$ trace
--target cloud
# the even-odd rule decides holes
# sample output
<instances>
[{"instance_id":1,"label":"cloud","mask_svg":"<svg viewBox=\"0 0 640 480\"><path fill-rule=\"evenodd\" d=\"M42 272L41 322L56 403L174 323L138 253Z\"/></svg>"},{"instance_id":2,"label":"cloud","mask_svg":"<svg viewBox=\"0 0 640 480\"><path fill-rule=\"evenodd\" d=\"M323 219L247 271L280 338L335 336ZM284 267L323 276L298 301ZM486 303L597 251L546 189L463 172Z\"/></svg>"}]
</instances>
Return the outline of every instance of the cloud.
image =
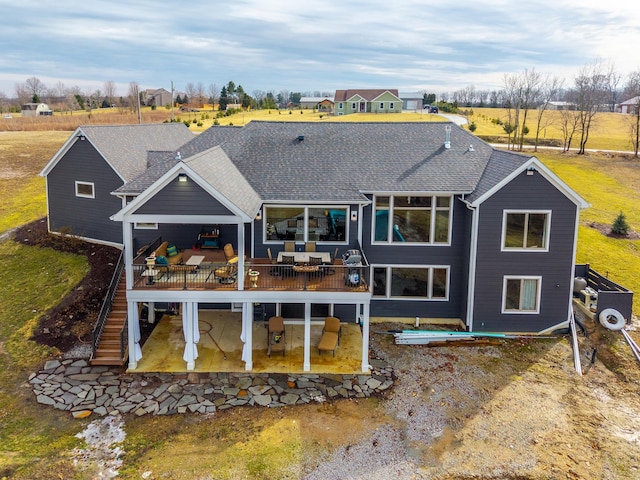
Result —
<instances>
[{"instance_id":1,"label":"cloud","mask_svg":"<svg viewBox=\"0 0 640 480\"><path fill-rule=\"evenodd\" d=\"M53 2L0 0L5 13L0 39L5 48L0 59L0 92L12 96L15 85L35 75L49 86L61 82L90 90L108 80L115 81L123 96L131 80L146 88L169 86L172 79L178 90L190 82L222 85L231 80L249 90L333 90L337 88L370 87L451 91L473 84L477 89L499 89L504 75L534 68L540 72L570 78L596 57L611 60L622 75L640 67L628 60L638 58L635 51L640 43L640 6L621 1L569 0L562 2L543 0L515 3L508 0L481 0L476 2L421 0L311 0L303 2L288 0L239 0L223 5L197 0L179 4L146 0L119 2L100 0L80 3L69 0Z\"/></svg>"}]
</instances>

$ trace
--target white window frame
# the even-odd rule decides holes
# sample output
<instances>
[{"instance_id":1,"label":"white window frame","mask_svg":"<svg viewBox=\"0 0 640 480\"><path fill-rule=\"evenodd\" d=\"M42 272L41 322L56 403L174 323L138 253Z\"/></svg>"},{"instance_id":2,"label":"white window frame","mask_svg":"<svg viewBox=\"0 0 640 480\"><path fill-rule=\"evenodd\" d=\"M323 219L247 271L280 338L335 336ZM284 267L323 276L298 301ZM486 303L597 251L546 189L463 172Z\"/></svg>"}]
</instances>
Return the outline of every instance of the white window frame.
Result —
<instances>
[{"instance_id":1,"label":"white window frame","mask_svg":"<svg viewBox=\"0 0 640 480\"><path fill-rule=\"evenodd\" d=\"M389 105L389 109L392 110L394 109L394 102L390 102Z\"/></svg>"},{"instance_id":2,"label":"white window frame","mask_svg":"<svg viewBox=\"0 0 640 480\"><path fill-rule=\"evenodd\" d=\"M502 304L501 309L501 314L539 314L540 310L542 285L542 276L512 275L505 275L503 279ZM537 286L536 297L536 310L512 309L506 309L507 283L510 280L520 280L521 282L525 280L537 280L536 288ZM519 303L522 304L522 296Z\"/></svg>"},{"instance_id":3,"label":"white window frame","mask_svg":"<svg viewBox=\"0 0 640 480\"><path fill-rule=\"evenodd\" d=\"M417 193L403 194L388 194L374 195L373 202L371 237L371 243L377 245L389 245L398 246L402 245L411 246L419 245L442 246L451 246L452 240L453 211L454 199L453 195L428 195ZM376 228L377 196L384 197L389 197L388 219L393 217L394 200L395 196L432 197L431 216L431 221L429 234L430 242L393 242L393 222L388 220L387 230L387 240L379 241L375 241ZM437 211L449 211L449 217L447 237L447 242L434 242L435 235ZM437 207L437 198L449 198L449 207Z\"/></svg>"},{"instance_id":4,"label":"white window frame","mask_svg":"<svg viewBox=\"0 0 640 480\"><path fill-rule=\"evenodd\" d=\"M390 264L378 264L371 265L370 272L372 300L384 300L415 301L444 302L449 301L451 286L451 267L448 265L412 265ZM426 297L412 296L392 296L391 291L392 269L402 268L409 269L411 268L424 270L429 269L428 278L428 293ZM433 277L435 269L442 269L446 270L446 293L445 297L433 297ZM373 294L373 289L374 269L385 269L385 295L377 295Z\"/></svg>"},{"instance_id":5,"label":"white window frame","mask_svg":"<svg viewBox=\"0 0 640 480\"><path fill-rule=\"evenodd\" d=\"M343 102L339 102L338 107L338 109L342 110L343 108Z\"/></svg>"},{"instance_id":6,"label":"white window frame","mask_svg":"<svg viewBox=\"0 0 640 480\"><path fill-rule=\"evenodd\" d=\"M137 230L157 230L158 228L158 223L148 222L134 222L134 226L133 228Z\"/></svg>"},{"instance_id":7,"label":"white window frame","mask_svg":"<svg viewBox=\"0 0 640 480\"><path fill-rule=\"evenodd\" d=\"M532 210L526 209L522 210L514 209L503 211L502 229L501 236L501 251L508 252L549 252L549 242L551 226L551 220L552 210ZM523 233L523 243L527 236L528 216L531 214L546 214L546 220L544 236L544 246L540 248L516 247L508 247L505 245L507 224L507 216L510 214L526 214L525 225L525 229Z\"/></svg>"},{"instance_id":8,"label":"white window frame","mask_svg":"<svg viewBox=\"0 0 640 480\"><path fill-rule=\"evenodd\" d=\"M345 245L349 243L350 215L351 207L347 205L309 205L305 206L289 204L284 205L274 204L270 205L264 205L263 209L262 244L283 244L284 240L275 239L271 240L267 239L267 213L270 208L303 208L303 228L304 240L295 240L296 243L304 243L309 241L309 229L315 227L309 227L309 209L320 209L329 210L333 209L346 210L345 225L344 239L340 241L336 240L312 240L319 244L326 244Z\"/></svg>"},{"instance_id":9,"label":"white window frame","mask_svg":"<svg viewBox=\"0 0 640 480\"><path fill-rule=\"evenodd\" d=\"M352 102L352 110L357 110L358 103L356 102Z\"/></svg>"},{"instance_id":10,"label":"white window frame","mask_svg":"<svg viewBox=\"0 0 640 480\"><path fill-rule=\"evenodd\" d=\"M95 186L93 182L77 181L75 181L75 193L76 197L94 199L95 197ZM79 192L78 187L80 186L91 186L91 194L84 194Z\"/></svg>"},{"instance_id":11,"label":"white window frame","mask_svg":"<svg viewBox=\"0 0 640 480\"><path fill-rule=\"evenodd\" d=\"M380 102L379 108L380 110L384 110L384 102Z\"/></svg>"}]
</instances>

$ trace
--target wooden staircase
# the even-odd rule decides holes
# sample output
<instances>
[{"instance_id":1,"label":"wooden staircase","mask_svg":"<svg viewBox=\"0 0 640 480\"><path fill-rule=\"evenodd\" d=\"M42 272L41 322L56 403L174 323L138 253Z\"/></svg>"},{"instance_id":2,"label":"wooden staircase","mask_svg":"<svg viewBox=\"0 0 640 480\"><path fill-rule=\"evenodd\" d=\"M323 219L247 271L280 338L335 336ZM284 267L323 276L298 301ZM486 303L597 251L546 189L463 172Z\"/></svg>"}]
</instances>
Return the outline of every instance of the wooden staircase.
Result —
<instances>
[{"instance_id":1,"label":"wooden staircase","mask_svg":"<svg viewBox=\"0 0 640 480\"><path fill-rule=\"evenodd\" d=\"M101 336L95 352L90 361L91 366L92 365L122 366L127 357L127 345L125 345L124 359L121 353L121 332L125 324L127 316L126 283L126 276L122 275L117 287L111 310L108 316Z\"/></svg>"}]
</instances>

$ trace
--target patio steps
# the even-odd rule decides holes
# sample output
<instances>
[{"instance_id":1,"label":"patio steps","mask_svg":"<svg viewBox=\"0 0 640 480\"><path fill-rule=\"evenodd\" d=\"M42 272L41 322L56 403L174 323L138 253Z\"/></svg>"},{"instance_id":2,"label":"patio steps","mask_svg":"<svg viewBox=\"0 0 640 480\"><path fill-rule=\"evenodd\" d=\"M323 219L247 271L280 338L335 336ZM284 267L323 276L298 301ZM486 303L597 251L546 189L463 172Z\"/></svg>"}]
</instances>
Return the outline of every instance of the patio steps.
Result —
<instances>
[{"instance_id":1,"label":"patio steps","mask_svg":"<svg viewBox=\"0 0 640 480\"><path fill-rule=\"evenodd\" d=\"M127 356L127 351L122 359L121 355L121 342L120 335L127 317L126 282L124 274L118 285L110 314L107 319L98 345L95 354L90 361L90 365L117 366L122 366Z\"/></svg>"}]
</instances>

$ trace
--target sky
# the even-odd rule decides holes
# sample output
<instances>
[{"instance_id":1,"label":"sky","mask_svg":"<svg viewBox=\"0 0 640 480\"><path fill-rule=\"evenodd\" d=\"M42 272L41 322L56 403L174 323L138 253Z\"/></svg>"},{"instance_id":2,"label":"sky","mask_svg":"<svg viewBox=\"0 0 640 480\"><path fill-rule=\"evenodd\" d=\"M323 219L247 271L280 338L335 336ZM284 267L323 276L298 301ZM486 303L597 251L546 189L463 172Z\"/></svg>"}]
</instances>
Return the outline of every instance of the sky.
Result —
<instances>
[{"instance_id":1,"label":"sky","mask_svg":"<svg viewBox=\"0 0 640 480\"><path fill-rule=\"evenodd\" d=\"M184 91L187 84L222 87L231 80L250 94L257 91L327 92L352 88L395 88L403 92L450 93L473 85L476 90L500 90L506 76L533 70L545 76L565 78L564 87L570 87L579 71L599 59L611 66L625 79L630 72L640 70L640 2L629 0L465 0L245 0L172 2L163 0L0 0L0 93L14 98L16 86L35 76L48 88L77 86L87 94L103 88L106 81L115 82L118 95L126 95L132 81L144 88L163 88Z\"/></svg>"}]
</instances>

